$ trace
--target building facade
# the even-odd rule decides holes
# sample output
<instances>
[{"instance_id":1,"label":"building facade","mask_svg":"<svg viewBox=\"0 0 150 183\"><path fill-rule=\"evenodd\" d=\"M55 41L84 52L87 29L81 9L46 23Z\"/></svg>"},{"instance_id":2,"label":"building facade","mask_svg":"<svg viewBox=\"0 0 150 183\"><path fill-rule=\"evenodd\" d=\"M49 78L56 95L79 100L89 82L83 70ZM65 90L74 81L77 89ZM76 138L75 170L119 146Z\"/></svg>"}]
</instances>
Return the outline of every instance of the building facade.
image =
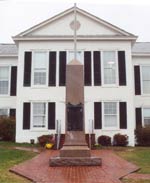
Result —
<instances>
[{"instance_id":1,"label":"building facade","mask_svg":"<svg viewBox=\"0 0 150 183\"><path fill-rule=\"evenodd\" d=\"M137 126L144 126L150 124L150 43L136 43L137 37L113 25L78 8L77 9L77 59L84 68L84 101L82 109L78 113L83 119L83 125L85 133L94 133L97 137L101 135L107 135L113 137L116 133L126 134L129 138L129 145L134 146L135 142L134 131ZM16 142L30 142L31 138L37 141L37 137L44 134L55 134L58 121L63 135L69 128L66 121L70 118L72 127L72 130L81 130L73 127L74 120L78 121L78 115L71 115L69 118L68 109L69 103L66 102L66 76L66 67L74 58L73 26L74 16L74 8L71 8L13 37L15 44L0 44L0 115L7 115L16 116ZM76 110L78 106L74 106Z\"/></svg>"}]
</instances>

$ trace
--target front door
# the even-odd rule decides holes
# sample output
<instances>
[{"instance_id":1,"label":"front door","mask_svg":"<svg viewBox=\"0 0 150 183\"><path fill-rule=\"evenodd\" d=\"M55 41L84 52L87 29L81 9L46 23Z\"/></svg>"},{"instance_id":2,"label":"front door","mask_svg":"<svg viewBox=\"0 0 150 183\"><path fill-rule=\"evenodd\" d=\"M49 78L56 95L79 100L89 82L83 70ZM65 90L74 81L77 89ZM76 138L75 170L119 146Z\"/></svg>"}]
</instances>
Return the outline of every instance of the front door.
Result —
<instances>
[{"instance_id":1,"label":"front door","mask_svg":"<svg viewBox=\"0 0 150 183\"><path fill-rule=\"evenodd\" d=\"M81 105L68 105L67 108L67 130L70 131L83 131L83 106Z\"/></svg>"}]
</instances>

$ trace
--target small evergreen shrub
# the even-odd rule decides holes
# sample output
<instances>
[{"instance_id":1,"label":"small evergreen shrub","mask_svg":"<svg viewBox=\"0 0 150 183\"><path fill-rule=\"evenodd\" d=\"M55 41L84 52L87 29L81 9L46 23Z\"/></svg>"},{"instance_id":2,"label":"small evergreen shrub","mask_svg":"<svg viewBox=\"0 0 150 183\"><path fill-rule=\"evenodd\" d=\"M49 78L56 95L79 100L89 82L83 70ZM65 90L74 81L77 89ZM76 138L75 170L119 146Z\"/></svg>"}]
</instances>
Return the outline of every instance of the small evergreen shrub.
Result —
<instances>
[{"instance_id":1,"label":"small evergreen shrub","mask_svg":"<svg viewBox=\"0 0 150 183\"><path fill-rule=\"evenodd\" d=\"M46 147L44 146L48 143L55 144L54 136L52 134L50 135L43 135L38 137L38 141L41 146L44 147Z\"/></svg>"},{"instance_id":2,"label":"small evergreen shrub","mask_svg":"<svg viewBox=\"0 0 150 183\"><path fill-rule=\"evenodd\" d=\"M119 134L115 134L113 138L113 145L116 146L127 146L128 142L128 136L127 135L123 135L118 133Z\"/></svg>"},{"instance_id":3,"label":"small evergreen shrub","mask_svg":"<svg viewBox=\"0 0 150 183\"><path fill-rule=\"evenodd\" d=\"M15 141L15 137L16 123L15 118L5 117L1 117L0 120L0 139L6 141Z\"/></svg>"},{"instance_id":4,"label":"small evergreen shrub","mask_svg":"<svg viewBox=\"0 0 150 183\"><path fill-rule=\"evenodd\" d=\"M135 136L137 145L142 146L150 146L150 126L146 126L146 127L137 128L135 131Z\"/></svg>"},{"instance_id":5,"label":"small evergreen shrub","mask_svg":"<svg viewBox=\"0 0 150 183\"><path fill-rule=\"evenodd\" d=\"M104 135L102 135L98 137L98 144L102 145L103 146L110 146L111 144L111 137Z\"/></svg>"}]
</instances>

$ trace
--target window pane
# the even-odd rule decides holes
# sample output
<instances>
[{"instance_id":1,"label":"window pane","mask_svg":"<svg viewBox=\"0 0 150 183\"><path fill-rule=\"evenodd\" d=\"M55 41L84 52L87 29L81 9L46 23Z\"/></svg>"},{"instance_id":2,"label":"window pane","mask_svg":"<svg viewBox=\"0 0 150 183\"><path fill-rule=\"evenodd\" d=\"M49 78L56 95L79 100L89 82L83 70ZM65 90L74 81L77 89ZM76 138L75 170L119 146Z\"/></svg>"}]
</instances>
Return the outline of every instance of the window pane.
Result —
<instances>
[{"instance_id":1,"label":"window pane","mask_svg":"<svg viewBox=\"0 0 150 183\"><path fill-rule=\"evenodd\" d=\"M144 110L143 108L143 113L144 117L150 117L150 108L145 108Z\"/></svg>"},{"instance_id":2,"label":"window pane","mask_svg":"<svg viewBox=\"0 0 150 183\"><path fill-rule=\"evenodd\" d=\"M115 102L104 102L104 127L117 127L117 103Z\"/></svg>"},{"instance_id":3,"label":"window pane","mask_svg":"<svg viewBox=\"0 0 150 183\"><path fill-rule=\"evenodd\" d=\"M150 126L150 117L148 118L144 118L144 126Z\"/></svg>"},{"instance_id":4,"label":"window pane","mask_svg":"<svg viewBox=\"0 0 150 183\"><path fill-rule=\"evenodd\" d=\"M144 108L143 110L144 122L144 126L150 125L150 108Z\"/></svg>"},{"instance_id":5,"label":"window pane","mask_svg":"<svg viewBox=\"0 0 150 183\"><path fill-rule=\"evenodd\" d=\"M105 124L104 122L104 127L117 127L117 116L115 115L107 115L109 116L105 115L104 118Z\"/></svg>"},{"instance_id":6,"label":"window pane","mask_svg":"<svg viewBox=\"0 0 150 183\"><path fill-rule=\"evenodd\" d=\"M9 67L0 67L0 80L8 80L9 78Z\"/></svg>"},{"instance_id":7,"label":"window pane","mask_svg":"<svg viewBox=\"0 0 150 183\"><path fill-rule=\"evenodd\" d=\"M104 105L104 114L117 114L117 103L113 102L105 102Z\"/></svg>"},{"instance_id":8,"label":"window pane","mask_svg":"<svg viewBox=\"0 0 150 183\"><path fill-rule=\"evenodd\" d=\"M46 72L37 72L37 70L34 74L34 84L37 85L45 85L46 83Z\"/></svg>"},{"instance_id":9,"label":"window pane","mask_svg":"<svg viewBox=\"0 0 150 183\"><path fill-rule=\"evenodd\" d=\"M9 80L9 67L0 67L0 94L8 94L8 90Z\"/></svg>"},{"instance_id":10,"label":"window pane","mask_svg":"<svg viewBox=\"0 0 150 183\"><path fill-rule=\"evenodd\" d=\"M8 109L0 109L0 116L7 116L8 114Z\"/></svg>"},{"instance_id":11,"label":"window pane","mask_svg":"<svg viewBox=\"0 0 150 183\"><path fill-rule=\"evenodd\" d=\"M47 68L46 70L47 64L47 53L45 52L35 52L34 55L34 85L45 85L46 83L46 76Z\"/></svg>"},{"instance_id":12,"label":"window pane","mask_svg":"<svg viewBox=\"0 0 150 183\"><path fill-rule=\"evenodd\" d=\"M82 63L83 61L82 60L82 56L81 51L77 51L76 53L77 55L76 56L78 61ZM69 51L68 63L74 59L74 51Z\"/></svg>"},{"instance_id":13,"label":"window pane","mask_svg":"<svg viewBox=\"0 0 150 183\"><path fill-rule=\"evenodd\" d=\"M8 94L8 81L0 81L0 94Z\"/></svg>"},{"instance_id":14,"label":"window pane","mask_svg":"<svg viewBox=\"0 0 150 183\"><path fill-rule=\"evenodd\" d=\"M45 127L46 119L46 104L44 103L34 103L33 106L33 127Z\"/></svg>"},{"instance_id":15,"label":"window pane","mask_svg":"<svg viewBox=\"0 0 150 183\"><path fill-rule=\"evenodd\" d=\"M142 73L143 87L143 93L148 94L150 93L150 67L148 66L143 66L142 69Z\"/></svg>"},{"instance_id":16,"label":"window pane","mask_svg":"<svg viewBox=\"0 0 150 183\"><path fill-rule=\"evenodd\" d=\"M104 84L115 84L116 82L116 59L115 52L113 51L104 51L103 54L103 59L104 75Z\"/></svg>"},{"instance_id":17,"label":"window pane","mask_svg":"<svg viewBox=\"0 0 150 183\"><path fill-rule=\"evenodd\" d=\"M46 59L47 61L46 56L47 55L46 52L35 52L34 55L34 68L38 68L43 69L41 68L46 68Z\"/></svg>"}]
</instances>

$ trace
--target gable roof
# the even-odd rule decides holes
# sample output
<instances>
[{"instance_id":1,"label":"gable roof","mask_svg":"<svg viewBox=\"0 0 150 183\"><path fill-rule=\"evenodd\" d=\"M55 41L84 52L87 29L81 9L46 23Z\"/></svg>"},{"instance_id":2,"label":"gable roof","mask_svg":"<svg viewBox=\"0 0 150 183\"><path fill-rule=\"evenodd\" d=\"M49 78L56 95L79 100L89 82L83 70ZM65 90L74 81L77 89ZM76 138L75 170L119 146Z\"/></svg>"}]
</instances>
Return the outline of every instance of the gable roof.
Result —
<instances>
[{"instance_id":1,"label":"gable roof","mask_svg":"<svg viewBox=\"0 0 150 183\"><path fill-rule=\"evenodd\" d=\"M132 55L135 56L150 56L150 42L137 42L133 45L132 50Z\"/></svg>"},{"instance_id":2,"label":"gable roof","mask_svg":"<svg viewBox=\"0 0 150 183\"><path fill-rule=\"evenodd\" d=\"M0 56L17 56L18 52L17 48L15 44L0 44Z\"/></svg>"},{"instance_id":3,"label":"gable roof","mask_svg":"<svg viewBox=\"0 0 150 183\"><path fill-rule=\"evenodd\" d=\"M29 37L29 34L37 30L38 30L44 26L45 26L52 23L53 22L61 18L70 13L73 13L74 9L74 7L71 8L66 10L38 24L28 29L13 37L14 40L25 40L23 39L30 40L34 40L38 39L42 40L55 39L71 39L72 35L71 38L68 34L68 36L60 36L56 35L52 36L35 36L35 37L30 35ZM136 40L137 36L134 35L128 32L123 30L116 26L112 25L112 24L107 22L100 18L93 15L88 12L77 7L76 10L76 12L81 14L91 19L116 32L118 32L118 35L114 36L116 38L114 39L120 38L125 39ZM91 36L92 39L96 38L103 39L112 39L112 37L107 35L99 36L95 35L95 37ZM89 40L90 36L81 36L77 35L79 36L79 39L83 39L83 37L85 38L84 39L88 38Z\"/></svg>"}]
</instances>

